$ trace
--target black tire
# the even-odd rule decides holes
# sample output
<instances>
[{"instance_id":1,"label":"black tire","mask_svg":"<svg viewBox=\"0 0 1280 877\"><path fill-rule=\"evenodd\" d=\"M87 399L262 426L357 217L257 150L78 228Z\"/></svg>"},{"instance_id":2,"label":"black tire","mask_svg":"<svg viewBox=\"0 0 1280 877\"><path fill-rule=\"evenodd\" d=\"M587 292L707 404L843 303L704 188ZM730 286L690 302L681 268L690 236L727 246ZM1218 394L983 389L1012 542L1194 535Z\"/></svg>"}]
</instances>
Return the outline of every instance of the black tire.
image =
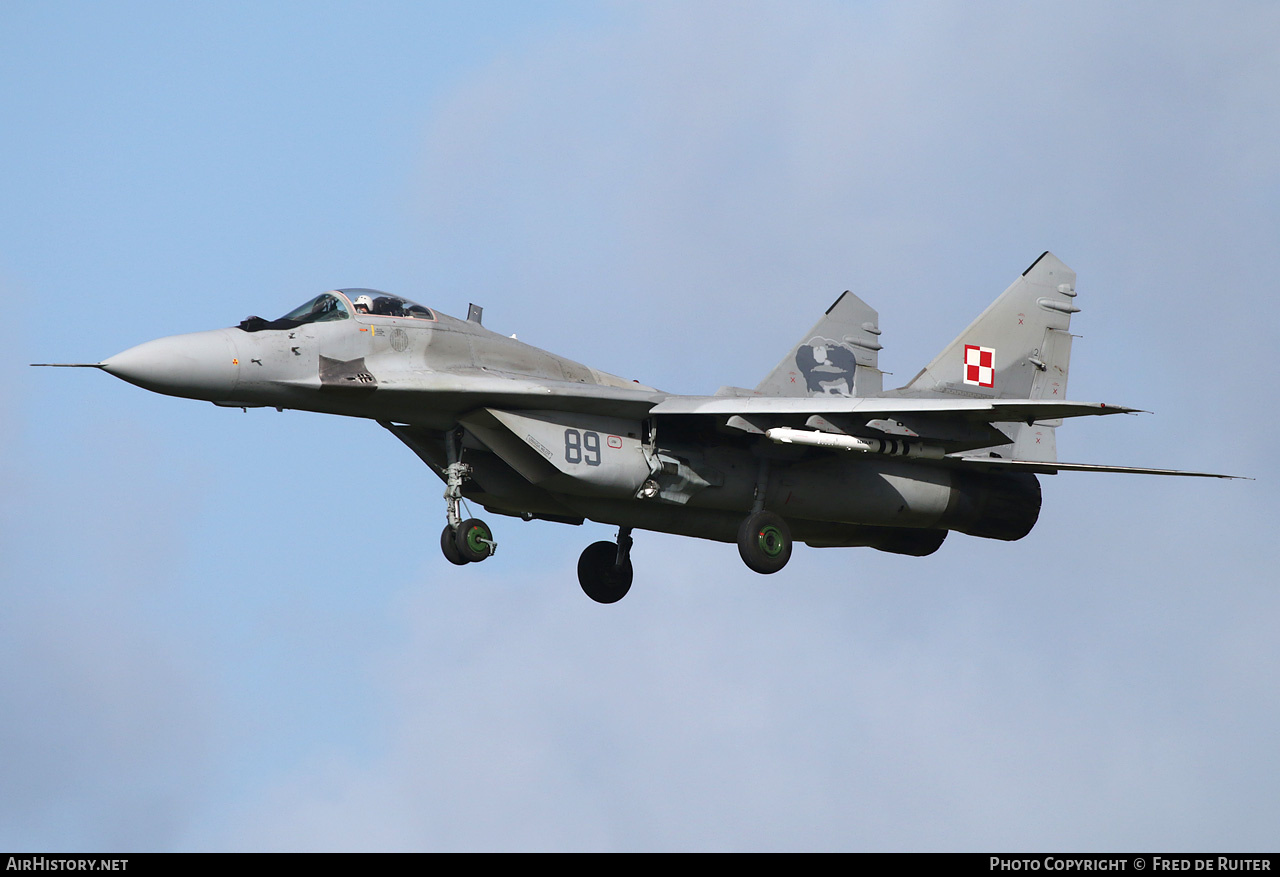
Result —
<instances>
[{"instance_id":1,"label":"black tire","mask_svg":"<svg viewBox=\"0 0 1280 877\"><path fill-rule=\"evenodd\" d=\"M455 545L461 557L468 562L481 562L492 554L492 533L486 524L479 519L473 518L463 521L458 527L455 534Z\"/></svg>"},{"instance_id":2,"label":"black tire","mask_svg":"<svg viewBox=\"0 0 1280 877\"><path fill-rule=\"evenodd\" d=\"M616 564L618 549L616 543L601 541L590 545L582 552L578 564L578 576L580 585L585 594L596 602L606 604L615 603L627 594L633 579L633 569L629 558L620 569Z\"/></svg>"},{"instance_id":3,"label":"black tire","mask_svg":"<svg viewBox=\"0 0 1280 877\"><path fill-rule=\"evenodd\" d=\"M792 539L788 525L780 516L768 511L762 511L749 516L739 528L737 542L740 554L745 564L756 573L771 574L782 569L789 561L792 551Z\"/></svg>"},{"instance_id":4,"label":"black tire","mask_svg":"<svg viewBox=\"0 0 1280 877\"><path fill-rule=\"evenodd\" d=\"M441 550L447 560L456 565L466 565L469 561L461 555L457 546L456 535L454 529L447 524L441 535Z\"/></svg>"}]
</instances>

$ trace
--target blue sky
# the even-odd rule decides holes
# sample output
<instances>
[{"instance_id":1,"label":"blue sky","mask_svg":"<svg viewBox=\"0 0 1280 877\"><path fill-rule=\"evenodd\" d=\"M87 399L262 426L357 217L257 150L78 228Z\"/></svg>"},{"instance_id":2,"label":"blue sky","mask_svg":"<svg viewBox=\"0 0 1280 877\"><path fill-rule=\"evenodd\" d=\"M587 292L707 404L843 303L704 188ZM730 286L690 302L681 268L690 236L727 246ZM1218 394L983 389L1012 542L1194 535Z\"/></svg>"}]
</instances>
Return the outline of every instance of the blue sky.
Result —
<instances>
[{"instance_id":1,"label":"blue sky","mask_svg":"<svg viewBox=\"0 0 1280 877\"><path fill-rule=\"evenodd\" d=\"M0 346L0 847L16 850L437 849L727 850L1271 848L1277 823L1278 645L1275 413L1262 378L1277 349L1273 267L1280 233L1280 13L1270 4L501 3L211 4L8 2L0 10L0 287L12 305ZM1241 472L1254 483L1065 474L1044 480L1045 508L1032 535L1013 545L955 536L932 558L801 548L783 574L750 574L732 546L637 533L635 587L616 607L590 604L573 577L578 551L612 530L495 519L501 553L462 570L440 557L441 484L377 425L293 412L237 411L149 394L99 373L29 370L30 361L96 361L147 339L279 315L326 288L372 285L461 316L474 300L495 330L677 393L755 384L846 287L880 310L888 385L903 384L1045 248L1079 272L1071 397L1150 408L1155 414L1070 424L1058 433L1062 459Z\"/></svg>"}]
</instances>

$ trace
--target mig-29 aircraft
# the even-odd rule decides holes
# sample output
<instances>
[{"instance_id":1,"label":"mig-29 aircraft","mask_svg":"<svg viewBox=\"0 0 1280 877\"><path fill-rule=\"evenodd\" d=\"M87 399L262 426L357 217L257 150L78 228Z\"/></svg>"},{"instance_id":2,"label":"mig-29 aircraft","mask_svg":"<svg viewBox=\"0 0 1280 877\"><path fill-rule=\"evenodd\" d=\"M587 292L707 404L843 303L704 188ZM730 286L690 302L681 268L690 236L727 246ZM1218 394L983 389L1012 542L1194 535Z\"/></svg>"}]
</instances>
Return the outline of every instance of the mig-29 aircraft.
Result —
<instances>
[{"instance_id":1,"label":"mig-29 aircraft","mask_svg":"<svg viewBox=\"0 0 1280 877\"><path fill-rule=\"evenodd\" d=\"M465 321L376 289L328 291L273 321L250 316L236 327L161 338L89 365L151 391L233 407L275 407L367 418L376 421L415 452L446 484L442 553L454 565L482 561L497 550L489 525L458 510L464 497L496 514L579 525L587 519L619 526L617 541L589 544L578 561L578 580L588 596L602 604L620 600L632 585L631 532L644 529L736 543L746 565L759 573L776 573L787 564L795 539L816 547L861 546L920 557L937 551L950 531L1011 542L1027 535L1038 519L1042 493L1036 476L1067 470L1231 477L1169 470L1057 462L1054 429L1067 417L1132 413L1138 409L1066 400L1072 316L1076 311L1076 273L1046 252L907 385L883 391L877 311L846 291L754 390L725 387L712 396L673 395L589 367L487 330L475 304Z\"/></svg>"}]
</instances>

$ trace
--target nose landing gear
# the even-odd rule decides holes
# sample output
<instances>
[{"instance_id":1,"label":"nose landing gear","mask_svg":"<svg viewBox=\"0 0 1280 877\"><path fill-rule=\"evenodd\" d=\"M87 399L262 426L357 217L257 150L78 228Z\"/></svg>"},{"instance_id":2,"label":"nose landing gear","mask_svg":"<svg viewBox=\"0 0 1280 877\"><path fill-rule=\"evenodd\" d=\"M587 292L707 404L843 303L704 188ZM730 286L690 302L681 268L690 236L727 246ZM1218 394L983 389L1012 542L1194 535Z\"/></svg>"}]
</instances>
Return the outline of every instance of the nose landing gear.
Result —
<instances>
[{"instance_id":1,"label":"nose landing gear","mask_svg":"<svg viewBox=\"0 0 1280 877\"><path fill-rule=\"evenodd\" d=\"M582 590L594 601L607 604L616 602L626 595L633 581L633 570L629 555L632 544L631 527L622 527L619 531L617 543L602 541L591 544L582 552L578 564L578 577Z\"/></svg>"},{"instance_id":2,"label":"nose landing gear","mask_svg":"<svg viewBox=\"0 0 1280 877\"><path fill-rule=\"evenodd\" d=\"M456 565L482 561L497 552L490 527L478 518L460 519L459 504L462 497L462 483L471 476L472 468L461 461L461 429L449 436L446 447L449 462L445 469L446 485L444 496L446 500L447 525L441 535L441 549L447 560Z\"/></svg>"}]
</instances>

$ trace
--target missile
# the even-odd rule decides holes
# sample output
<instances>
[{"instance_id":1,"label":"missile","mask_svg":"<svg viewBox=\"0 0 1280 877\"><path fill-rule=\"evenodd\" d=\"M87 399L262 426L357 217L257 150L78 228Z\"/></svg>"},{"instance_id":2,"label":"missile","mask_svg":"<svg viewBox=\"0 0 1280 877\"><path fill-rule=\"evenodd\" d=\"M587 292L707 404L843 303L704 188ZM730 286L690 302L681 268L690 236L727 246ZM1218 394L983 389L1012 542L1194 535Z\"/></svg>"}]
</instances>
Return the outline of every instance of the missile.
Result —
<instances>
[{"instance_id":1,"label":"missile","mask_svg":"<svg viewBox=\"0 0 1280 877\"><path fill-rule=\"evenodd\" d=\"M894 439L869 439L847 435L784 427L778 427L765 430L765 436L776 443L800 444L824 448L856 451L887 455L933 459L942 459L946 454L941 447L908 442Z\"/></svg>"}]
</instances>

